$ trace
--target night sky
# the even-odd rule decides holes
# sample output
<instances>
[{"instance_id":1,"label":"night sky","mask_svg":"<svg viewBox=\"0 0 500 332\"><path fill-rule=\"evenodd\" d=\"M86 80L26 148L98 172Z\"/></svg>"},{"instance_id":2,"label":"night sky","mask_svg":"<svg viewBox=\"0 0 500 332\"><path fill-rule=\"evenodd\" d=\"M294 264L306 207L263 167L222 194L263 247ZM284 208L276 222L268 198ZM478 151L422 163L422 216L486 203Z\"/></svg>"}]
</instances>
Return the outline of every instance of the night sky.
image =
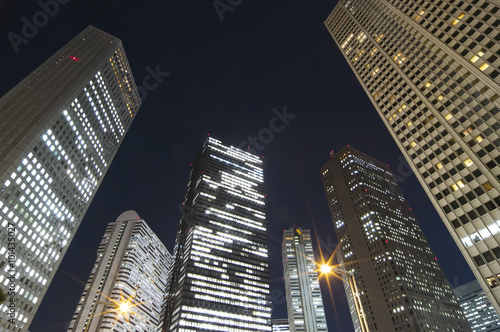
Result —
<instances>
[{"instance_id":1,"label":"night sky","mask_svg":"<svg viewBox=\"0 0 500 332\"><path fill-rule=\"evenodd\" d=\"M199 1L61 0L57 11L52 7L52 15L43 23L42 7L35 1L0 1L0 95L4 94L89 24L122 39L137 85L141 85L149 71L161 71L156 87L147 92L143 104L100 187L45 296L30 329L34 332L64 331L71 318L96 257L97 249L108 222L113 221L123 212L130 209L137 210L171 251L180 214L178 206L183 200L190 166L208 134L237 146L260 134L263 141L258 142L259 154L264 156L274 318L286 318L280 249L283 229L293 226L313 228L326 253L335 248L336 238L318 170L328 161L330 151L348 144L390 165L451 284L457 286L472 280L473 276L422 188L405 163L402 155L323 24L337 1L314 0L309 2L293 0L255 1L221 0L222 7L228 1L234 4L220 16L214 8L213 0ZM323 294L330 331L353 331L342 285L336 281L331 296L325 286ZM15 50L7 36L12 33L22 37L24 21L32 22L34 17L41 20L38 27ZM284 123L273 117L286 112ZM273 133L271 122L280 128Z\"/></svg>"}]
</instances>

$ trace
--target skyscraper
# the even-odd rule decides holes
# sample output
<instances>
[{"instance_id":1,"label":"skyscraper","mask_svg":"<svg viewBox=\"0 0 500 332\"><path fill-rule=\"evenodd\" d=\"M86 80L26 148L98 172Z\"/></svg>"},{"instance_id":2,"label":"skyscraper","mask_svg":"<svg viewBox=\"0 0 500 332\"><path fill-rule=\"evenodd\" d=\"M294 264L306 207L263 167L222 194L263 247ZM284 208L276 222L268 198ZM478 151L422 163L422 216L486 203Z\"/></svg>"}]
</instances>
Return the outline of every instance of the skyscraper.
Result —
<instances>
[{"instance_id":1,"label":"skyscraper","mask_svg":"<svg viewBox=\"0 0 500 332\"><path fill-rule=\"evenodd\" d=\"M473 272L498 312L500 312L500 209L500 122L500 78L499 73L500 57L500 15L498 2L485 0L399 1L341 0L324 23L347 61L438 212Z\"/></svg>"},{"instance_id":2,"label":"skyscraper","mask_svg":"<svg viewBox=\"0 0 500 332\"><path fill-rule=\"evenodd\" d=\"M317 269L311 237L310 230L295 227L288 230L284 230L282 245L282 254L289 326L290 332L328 332L321 291L318 279Z\"/></svg>"},{"instance_id":3,"label":"skyscraper","mask_svg":"<svg viewBox=\"0 0 500 332\"><path fill-rule=\"evenodd\" d=\"M4 271L0 275L0 285L8 294L7 300L0 308L0 329L12 331L26 331L95 193L127 131L140 105L140 99L120 40L93 27L88 27L41 65L0 99L0 268Z\"/></svg>"},{"instance_id":4,"label":"skyscraper","mask_svg":"<svg viewBox=\"0 0 500 332\"><path fill-rule=\"evenodd\" d=\"M446 278L433 253L404 196L388 166L350 147L344 147L329 160L321 169L322 179L340 247L342 267L354 275L358 291L346 286L348 302L352 302L357 293L370 331L471 331ZM362 328L355 312L351 311L356 331L367 331Z\"/></svg>"},{"instance_id":5,"label":"skyscraper","mask_svg":"<svg viewBox=\"0 0 500 332\"><path fill-rule=\"evenodd\" d=\"M158 237L138 215L135 211L126 211L119 216L116 221L109 223L97 252L97 258L90 275L69 327L68 331L92 331L109 330L132 331L158 331L164 294L167 284L172 257ZM131 312L120 312L119 307L125 303Z\"/></svg>"},{"instance_id":6,"label":"skyscraper","mask_svg":"<svg viewBox=\"0 0 500 332\"><path fill-rule=\"evenodd\" d=\"M269 280L268 249L263 171L263 162L261 158L212 138L208 138L193 165L190 173L174 250L174 260L170 285L167 293L166 312L163 330L175 332L198 331L271 331L271 316Z\"/></svg>"},{"instance_id":7,"label":"skyscraper","mask_svg":"<svg viewBox=\"0 0 500 332\"><path fill-rule=\"evenodd\" d=\"M453 289L453 290L464 313L471 327L474 332L487 332L500 331L500 318L491 304L476 279L466 284Z\"/></svg>"}]
</instances>

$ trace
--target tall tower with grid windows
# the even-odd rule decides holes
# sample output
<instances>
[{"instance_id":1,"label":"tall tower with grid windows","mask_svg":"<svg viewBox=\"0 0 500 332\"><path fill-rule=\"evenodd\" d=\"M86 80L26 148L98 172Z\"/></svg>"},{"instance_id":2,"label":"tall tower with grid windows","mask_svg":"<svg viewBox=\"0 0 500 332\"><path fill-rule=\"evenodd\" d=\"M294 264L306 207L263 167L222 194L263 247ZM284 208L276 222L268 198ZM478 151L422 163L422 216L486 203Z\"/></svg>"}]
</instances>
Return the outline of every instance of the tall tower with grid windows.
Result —
<instances>
[{"instance_id":1,"label":"tall tower with grid windows","mask_svg":"<svg viewBox=\"0 0 500 332\"><path fill-rule=\"evenodd\" d=\"M284 231L282 245L282 254L287 305L288 317L288 324L291 332L328 332L323 303L311 237L310 230L295 227Z\"/></svg>"},{"instance_id":2,"label":"tall tower with grid windows","mask_svg":"<svg viewBox=\"0 0 500 332\"><path fill-rule=\"evenodd\" d=\"M321 169L322 179L336 233L340 243L339 253L341 268L353 274L357 287L356 291L344 280L347 298L351 309L351 314L356 331L471 331L462 311L441 268L396 181L388 166L350 147L344 147L329 160ZM354 297L363 310L354 310ZM358 319L360 312L366 319Z\"/></svg>"},{"instance_id":3,"label":"tall tower with grid windows","mask_svg":"<svg viewBox=\"0 0 500 332\"><path fill-rule=\"evenodd\" d=\"M69 327L68 331L99 331L104 330L135 331L135 330L156 332L160 323L160 315L172 257L164 245L142 218L134 211L126 211L119 216L116 221L109 223L97 252L97 258L90 275ZM123 306L130 311L119 310Z\"/></svg>"},{"instance_id":4,"label":"tall tower with grid windows","mask_svg":"<svg viewBox=\"0 0 500 332\"><path fill-rule=\"evenodd\" d=\"M200 153L193 164L190 173L174 250L174 260L165 303L162 331L180 332L195 331L236 331L240 332L271 331L270 277L269 272L267 224L266 225L263 162L261 158L210 137L206 140Z\"/></svg>"},{"instance_id":5,"label":"tall tower with grid windows","mask_svg":"<svg viewBox=\"0 0 500 332\"><path fill-rule=\"evenodd\" d=\"M338 4L324 23L426 192L479 282L497 311L500 312L500 185L500 78L499 73L500 57L500 15L498 2L485 0L401 1L394 0L362 1L339 0Z\"/></svg>"},{"instance_id":6,"label":"tall tower with grid windows","mask_svg":"<svg viewBox=\"0 0 500 332\"><path fill-rule=\"evenodd\" d=\"M88 27L41 65L0 99L0 269L0 286L8 294L7 299L0 307L0 330L26 331L89 205L136 114L141 103L121 41L114 37L93 27Z\"/></svg>"}]
</instances>

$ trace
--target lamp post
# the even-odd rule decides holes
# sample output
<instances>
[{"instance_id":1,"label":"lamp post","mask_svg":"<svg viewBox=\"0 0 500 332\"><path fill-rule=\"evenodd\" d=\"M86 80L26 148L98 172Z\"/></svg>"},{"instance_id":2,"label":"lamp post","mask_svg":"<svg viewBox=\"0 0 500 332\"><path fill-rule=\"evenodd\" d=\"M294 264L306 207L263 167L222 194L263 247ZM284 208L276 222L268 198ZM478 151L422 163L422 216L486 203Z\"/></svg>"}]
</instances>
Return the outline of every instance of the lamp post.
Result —
<instances>
[{"instance_id":1,"label":"lamp post","mask_svg":"<svg viewBox=\"0 0 500 332\"><path fill-rule=\"evenodd\" d=\"M351 290L353 294L354 303L357 315L360 323L361 331L364 332L369 332L366 316L364 313L363 308L354 275L354 273L337 267L335 266L331 266L327 264L317 264L320 266L319 269L323 274L327 275L331 274L335 274L344 276L348 278L349 285Z\"/></svg>"},{"instance_id":2,"label":"lamp post","mask_svg":"<svg viewBox=\"0 0 500 332\"><path fill-rule=\"evenodd\" d=\"M99 301L95 301L90 314L89 316L89 320L85 329L84 332L88 331L90 326L92 323L92 321L97 305L101 305L112 306L114 307L113 311L118 311L123 315L127 314L132 311L131 310L131 306L129 302L127 301L123 302L111 302Z\"/></svg>"}]
</instances>

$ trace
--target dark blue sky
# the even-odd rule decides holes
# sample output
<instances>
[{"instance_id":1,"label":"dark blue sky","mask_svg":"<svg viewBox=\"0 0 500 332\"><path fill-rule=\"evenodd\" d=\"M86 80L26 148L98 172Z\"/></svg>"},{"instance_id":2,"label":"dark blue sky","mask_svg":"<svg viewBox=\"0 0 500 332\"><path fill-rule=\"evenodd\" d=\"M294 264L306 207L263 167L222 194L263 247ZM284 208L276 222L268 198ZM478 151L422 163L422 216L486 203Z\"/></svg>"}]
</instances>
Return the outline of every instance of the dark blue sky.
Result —
<instances>
[{"instance_id":1,"label":"dark blue sky","mask_svg":"<svg viewBox=\"0 0 500 332\"><path fill-rule=\"evenodd\" d=\"M223 14L223 22L214 8L212 0L191 2L174 0L154 1L100 0L62 0L57 11L52 6L53 14L17 46L17 54L8 36L23 36L23 22L44 18L39 13L43 8L35 1L0 1L0 96L5 93L89 24L121 38L138 86L150 71L158 70L164 73L156 87L147 92L143 105L97 193L42 303L30 330L34 332L62 331L70 320L96 257L96 251L107 224L127 209L137 210L168 247L172 248L190 165L208 134L237 145L260 134L265 144L258 144L266 160L265 169L274 313L273 318L286 317L280 248L283 229L294 225L316 229L319 243L332 248L336 240L318 170L329 159L329 152L348 144L390 165L414 211L451 284L458 285L472 280L473 276L417 180L405 166L402 156L323 24L337 1L244 1ZM324 295L330 331L353 331L352 324L347 311L342 284L335 283L333 290L337 315L328 294ZM285 124L273 133L271 120L285 109L290 115Z\"/></svg>"}]
</instances>

